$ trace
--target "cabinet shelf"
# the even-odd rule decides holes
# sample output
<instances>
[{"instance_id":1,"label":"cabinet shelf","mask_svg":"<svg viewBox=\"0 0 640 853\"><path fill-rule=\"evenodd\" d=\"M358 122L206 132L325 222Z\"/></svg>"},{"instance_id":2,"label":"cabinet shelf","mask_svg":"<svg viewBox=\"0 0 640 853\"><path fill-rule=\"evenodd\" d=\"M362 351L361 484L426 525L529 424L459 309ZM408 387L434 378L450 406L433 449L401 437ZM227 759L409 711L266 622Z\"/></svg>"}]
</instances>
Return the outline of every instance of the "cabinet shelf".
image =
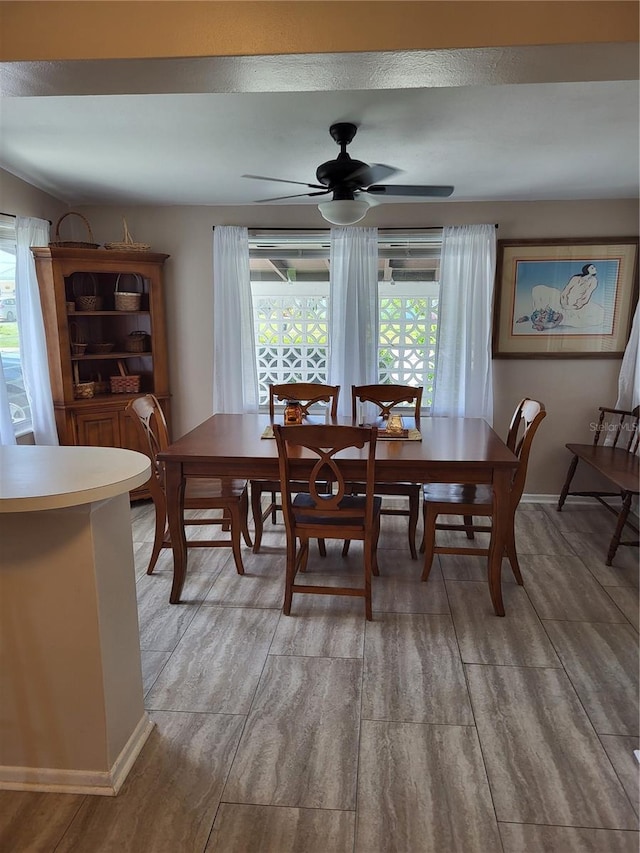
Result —
<instances>
[{"instance_id":1,"label":"cabinet shelf","mask_svg":"<svg viewBox=\"0 0 640 853\"><path fill-rule=\"evenodd\" d=\"M148 315L151 313L147 310L129 311L103 310L95 311L79 311L74 311L68 312L68 316L70 320L77 316L83 317L108 316L120 316L143 315Z\"/></svg>"},{"instance_id":2,"label":"cabinet shelf","mask_svg":"<svg viewBox=\"0 0 640 853\"><path fill-rule=\"evenodd\" d=\"M97 394L90 398L75 400L74 407L79 410L85 409L91 409L109 404L120 409L131 400L141 396L141 393L109 393ZM160 398L161 402L166 402L168 398L166 395ZM141 452L145 451L140 447L134 447L130 449L135 449Z\"/></svg>"},{"instance_id":3,"label":"cabinet shelf","mask_svg":"<svg viewBox=\"0 0 640 853\"><path fill-rule=\"evenodd\" d=\"M75 362L98 360L131 359L148 356L152 356L152 351L139 352L135 353L129 352L118 352L112 351L106 354L98 353L94 354L72 355L71 360Z\"/></svg>"}]
</instances>

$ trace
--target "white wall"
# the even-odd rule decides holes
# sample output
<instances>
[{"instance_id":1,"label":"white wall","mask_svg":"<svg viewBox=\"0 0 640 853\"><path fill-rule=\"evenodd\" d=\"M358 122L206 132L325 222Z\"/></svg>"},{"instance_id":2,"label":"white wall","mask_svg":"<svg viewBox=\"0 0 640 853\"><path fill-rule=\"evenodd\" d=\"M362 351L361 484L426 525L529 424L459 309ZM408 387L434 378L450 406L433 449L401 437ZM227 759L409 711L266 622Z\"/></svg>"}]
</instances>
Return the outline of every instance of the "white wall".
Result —
<instances>
[{"instance_id":1,"label":"white wall","mask_svg":"<svg viewBox=\"0 0 640 853\"><path fill-rule=\"evenodd\" d=\"M121 239L123 214L135 240L149 242L154 250L171 254L166 266L166 292L174 438L186 433L212 412L213 363L212 228L216 224L245 225L252 227L322 227L326 225L314 205L275 206L128 208L81 208L81 212L90 220L96 243ZM535 440L526 491L535 494L559 494L570 457L564 446L567 441L591 441L590 425L598 406L615 403L620 359L494 360L495 398L494 426L503 436L516 403L525 395L543 400L549 413ZM638 202L634 199L599 201L472 203L437 202L406 204L381 204L367 215L367 225L383 227L423 227L485 222L498 223L498 239L556 238L633 236L638 234ZM0 171L3 212L46 217L41 208L48 197L11 176L4 182ZM28 209L32 202L39 210Z\"/></svg>"}]
</instances>

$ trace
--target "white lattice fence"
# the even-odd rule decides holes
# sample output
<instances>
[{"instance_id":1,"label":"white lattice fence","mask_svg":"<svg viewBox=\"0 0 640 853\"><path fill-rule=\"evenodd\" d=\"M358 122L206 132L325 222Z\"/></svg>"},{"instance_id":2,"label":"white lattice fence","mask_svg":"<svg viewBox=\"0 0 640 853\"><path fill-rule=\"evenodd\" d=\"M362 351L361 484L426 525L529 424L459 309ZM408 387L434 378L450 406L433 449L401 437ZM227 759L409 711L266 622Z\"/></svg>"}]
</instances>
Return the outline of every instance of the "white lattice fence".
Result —
<instances>
[{"instance_id":1,"label":"white lattice fence","mask_svg":"<svg viewBox=\"0 0 640 853\"><path fill-rule=\"evenodd\" d=\"M307 297L281 296L254 296L254 315L257 343L256 347L260 405L268 405L268 386L272 383L303 382L327 383L328 338L327 321L327 298L321 296ZM384 383L424 386L423 405L431 405L435 367L438 312L438 296L412 297L380 298L379 382Z\"/></svg>"},{"instance_id":2,"label":"white lattice fence","mask_svg":"<svg viewBox=\"0 0 640 853\"><path fill-rule=\"evenodd\" d=\"M435 369L438 311L438 298L435 296L424 298L395 297L391 298L381 298L379 304L380 325L379 356L379 381L382 383L423 386L423 406L430 406L432 398Z\"/></svg>"},{"instance_id":3,"label":"white lattice fence","mask_svg":"<svg viewBox=\"0 0 640 853\"><path fill-rule=\"evenodd\" d=\"M274 296L270 297L258 297L254 299L254 319L258 342L256 347L260 405L268 404L268 386L273 383L310 382L325 384L327 380L328 332L327 327L327 299L323 297L309 297Z\"/></svg>"}]
</instances>

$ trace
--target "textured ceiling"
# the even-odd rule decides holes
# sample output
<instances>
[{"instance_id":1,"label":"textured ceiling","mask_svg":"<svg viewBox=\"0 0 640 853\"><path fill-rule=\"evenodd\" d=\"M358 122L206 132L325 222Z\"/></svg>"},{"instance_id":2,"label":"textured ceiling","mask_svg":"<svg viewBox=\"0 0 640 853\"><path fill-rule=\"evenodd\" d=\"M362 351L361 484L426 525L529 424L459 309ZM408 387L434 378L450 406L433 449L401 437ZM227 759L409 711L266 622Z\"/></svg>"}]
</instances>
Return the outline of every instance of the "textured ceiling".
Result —
<instances>
[{"instance_id":1,"label":"textured ceiling","mask_svg":"<svg viewBox=\"0 0 640 853\"><path fill-rule=\"evenodd\" d=\"M236 205L297 191L296 186L242 179L244 172L315 183L315 168L339 152L327 130L334 121L352 121L360 127L348 153L368 163L385 163L402 170L387 183L454 184L452 201L614 198L638 196L638 80L631 79L629 46L553 47L526 50L423 52L401 54L346 54L318 57L231 59L214 65L183 61L9 63L2 66L0 166L70 204ZM317 203L317 199L300 199L300 203Z\"/></svg>"}]
</instances>

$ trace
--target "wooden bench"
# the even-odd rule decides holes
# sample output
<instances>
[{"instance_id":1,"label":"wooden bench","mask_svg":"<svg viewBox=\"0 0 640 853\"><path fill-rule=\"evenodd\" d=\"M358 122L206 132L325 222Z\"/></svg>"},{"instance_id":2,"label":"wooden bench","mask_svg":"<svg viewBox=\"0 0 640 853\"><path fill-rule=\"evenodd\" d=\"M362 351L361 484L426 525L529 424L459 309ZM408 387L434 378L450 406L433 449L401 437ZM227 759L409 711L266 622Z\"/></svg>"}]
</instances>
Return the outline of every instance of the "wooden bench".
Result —
<instances>
[{"instance_id":1,"label":"wooden bench","mask_svg":"<svg viewBox=\"0 0 640 853\"><path fill-rule=\"evenodd\" d=\"M568 495L594 497L617 517L616 527L608 549L606 564L610 566L619 545L639 546L639 541L621 541L621 535L626 524L638 535L638 528L628 520L633 497L639 494L640 469L638 456L640 407L630 411L603 407L599 407L600 416L595 427L594 441L590 444L565 444L573 456L559 500L557 508L560 512ZM618 491L568 491L579 461L584 462L608 480ZM621 506L612 506L607 499L618 497L622 500Z\"/></svg>"}]
</instances>

